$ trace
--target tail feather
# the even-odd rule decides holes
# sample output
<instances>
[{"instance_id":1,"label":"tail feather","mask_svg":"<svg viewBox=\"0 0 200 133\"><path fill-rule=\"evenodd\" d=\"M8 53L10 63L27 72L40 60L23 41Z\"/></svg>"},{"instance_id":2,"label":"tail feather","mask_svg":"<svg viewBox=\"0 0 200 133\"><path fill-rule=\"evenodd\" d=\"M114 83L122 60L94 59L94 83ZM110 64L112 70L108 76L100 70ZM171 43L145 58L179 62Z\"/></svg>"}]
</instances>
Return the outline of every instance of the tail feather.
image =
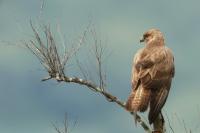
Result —
<instances>
[{"instance_id":1,"label":"tail feather","mask_svg":"<svg viewBox=\"0 0 200 133\"><path fill-rule=\"evenodd\" d=\"M135 90L133 90L127 101L126 108L127 106L127 110L134 112L140 111L138 112L143 112L147 110L149 104L151 91L150 89L146 89L141 86L140 86Z\"/></svg>"},{"instance_id":2,"label":"tail feather","mask_svg":"<svg viewBox=\"0 0 200 133\"><path fill-rule=\"evenodd\" d=\"M167 98L168 94L169 91L165 88L160 88L160 90L153 91L152 94L150 102L150 109L148 119L149 119L149 123L152 124L156 119L161 111L161 110L165 103Z\"/></svg>"}]
</instances>

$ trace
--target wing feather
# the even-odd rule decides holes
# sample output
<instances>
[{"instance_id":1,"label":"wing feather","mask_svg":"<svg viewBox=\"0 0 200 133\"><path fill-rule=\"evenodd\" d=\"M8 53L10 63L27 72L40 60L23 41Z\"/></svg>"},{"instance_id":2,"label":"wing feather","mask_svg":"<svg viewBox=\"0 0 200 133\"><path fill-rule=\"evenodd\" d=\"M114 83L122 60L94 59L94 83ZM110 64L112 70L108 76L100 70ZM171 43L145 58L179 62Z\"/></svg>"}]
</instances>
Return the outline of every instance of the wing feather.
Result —
<instances>
[{"instance_id":1,"label":"wing feather","mask_svg":"<svg viewBox=\"0 0 200 133\"><path fill-rule=\"evenodd\" d=\"M149 119L149 123L152 124L157 117L161 111L161 110L165 103L169 93L169 91L171 84L171 80L167 80L165 81L161 81L163 82L163 86L157 90L152 90L150 102L150 109L148 119Z\"/></svg>"}]
</instances>

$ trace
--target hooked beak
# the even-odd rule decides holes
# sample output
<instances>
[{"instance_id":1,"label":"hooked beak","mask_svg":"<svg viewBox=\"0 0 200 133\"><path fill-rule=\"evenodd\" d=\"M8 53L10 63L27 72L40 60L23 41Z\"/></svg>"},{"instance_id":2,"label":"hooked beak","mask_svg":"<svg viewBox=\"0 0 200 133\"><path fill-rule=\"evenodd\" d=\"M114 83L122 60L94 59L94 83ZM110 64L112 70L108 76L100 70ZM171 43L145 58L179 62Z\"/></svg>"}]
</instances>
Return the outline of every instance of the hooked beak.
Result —
<instances>
[{"instance_id":1,"label":"hooked beak","mask_svg":"<svg viewBox=\"0 0 200 133\"><path fill-rule=\"evenodd\" d=\"M144 36L141 40L140 38L140 43L141 43L145 41Z\"/></svg>"}]
</instances>

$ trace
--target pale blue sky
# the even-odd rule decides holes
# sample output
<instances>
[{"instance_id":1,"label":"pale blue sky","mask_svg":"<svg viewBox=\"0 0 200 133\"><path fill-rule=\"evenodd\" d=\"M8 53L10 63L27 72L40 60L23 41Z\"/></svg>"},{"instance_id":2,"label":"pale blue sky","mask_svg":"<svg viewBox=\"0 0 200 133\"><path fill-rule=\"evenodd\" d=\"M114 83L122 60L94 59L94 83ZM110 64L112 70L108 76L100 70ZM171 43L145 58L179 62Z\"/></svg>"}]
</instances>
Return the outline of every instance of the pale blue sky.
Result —
<instances>
[{"instance_id":1,"label":"pale blue sky","mask_svg":"<svg viewBox=\"0 0 200 133\"><path fill-rule=\"evenodd\" d=\"M66 41L73 41L79 37L87 25L92 20L101 39L106 40L108 47L112 53L107 62L108 78L108 90L125 101L130 89L130 76L132 57L137 50L143 46L139 44L139 40L143 32L153 27L160 29L164 33L167 46L171 48L175 56L176 73L168 100L164 108L165 111L171 118L175 131L180 132L183 130L183 126L174 117L175 112L185 121L187 126L196 132L200 131L200 129L195 127L199 124L200 113L198 112L200 97L200 81L199 77L200 73L199 51L200 47L200 15L199 0L187 0L171 0L165 1L157 0L153 1L135 0L71 0L45 0L44 12L41 16L42 21L46 23L51 23L52 28L59 24ZM135 127L132 118L128 113L114 104L106 102L103 98L82 87L74 85L59 84L53 81L44 82L40 82L40 79L47 75L36 58L27 50L14 44L20 44L20 40L27 40L31 38L32 32L29 23L31 17L36 23L40 14L40 10L41 0L0 0L0 67L0 132L5 133L55 133L51 125L51 121L56 121L61 122L64 116L64 112L68 112L70 121L78 120L78 125L71 133L123 133L121 132L131 133L135 132L140 133L144 131L139 127ZM8 42L13 44L9 46ZM74 75L78 74L75 71Z\"/></svg>"}]
</instances>

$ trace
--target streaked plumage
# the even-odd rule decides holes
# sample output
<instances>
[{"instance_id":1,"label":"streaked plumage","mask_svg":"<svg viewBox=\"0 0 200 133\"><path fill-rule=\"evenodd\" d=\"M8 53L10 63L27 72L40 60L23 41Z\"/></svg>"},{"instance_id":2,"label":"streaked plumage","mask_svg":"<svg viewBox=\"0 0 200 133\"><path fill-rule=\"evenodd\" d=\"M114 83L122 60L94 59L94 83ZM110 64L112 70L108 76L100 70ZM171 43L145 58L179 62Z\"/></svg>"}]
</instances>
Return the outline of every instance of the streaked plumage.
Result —
<instances>
[{"instance_id":1,"label":"streaked plumage","mask_svg":"<svg viewBox=\"0 0 200 133\"><path fill-rule=\"evenodd\" d=\"M162 34L159 30L155 29L152 29L143 34L143 38L144 39L140 40L145 42L145 47L139 50L134 57L133 61L132 74L131 76L132 80L131 79L132 85L132 90L126 104L127 110L134 112L142 112L146 111L148 107L150 107L149 114L148 119L149 117L149 123L152 124L160 112L166 101L170 88L172 79L174 76L175 71L174 66L174 58L172 53L170 49L165 46L164 42L164 38Z\"/></svg>"}]
</instances>

